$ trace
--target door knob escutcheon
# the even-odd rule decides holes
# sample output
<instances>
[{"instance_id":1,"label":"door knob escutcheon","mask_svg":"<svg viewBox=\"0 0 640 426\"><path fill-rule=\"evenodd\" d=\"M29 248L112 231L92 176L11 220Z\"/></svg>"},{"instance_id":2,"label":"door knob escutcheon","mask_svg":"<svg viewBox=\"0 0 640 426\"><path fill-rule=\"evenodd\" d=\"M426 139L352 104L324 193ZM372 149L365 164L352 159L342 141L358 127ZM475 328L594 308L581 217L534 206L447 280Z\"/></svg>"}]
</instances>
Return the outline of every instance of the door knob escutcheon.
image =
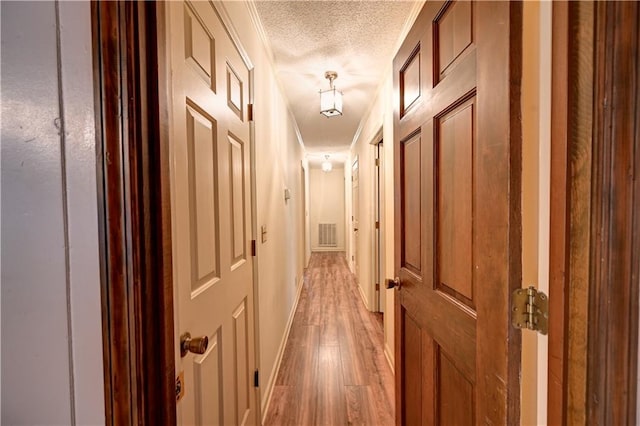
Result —
<instances>
[{"instance_id":1,"label":"door knob escutcheon","mask_svg":"<svg viewBox=\"0 0 640 426\"><path fill-rule=\"evenodd\" d=\"M189 351L196 354L203 354L206 352L208 345L208 337L206 336L192 338L190 333L188 332L181 335L180 341L180 345L181 357L185 357Z\"/></svg>"}]
</instances>

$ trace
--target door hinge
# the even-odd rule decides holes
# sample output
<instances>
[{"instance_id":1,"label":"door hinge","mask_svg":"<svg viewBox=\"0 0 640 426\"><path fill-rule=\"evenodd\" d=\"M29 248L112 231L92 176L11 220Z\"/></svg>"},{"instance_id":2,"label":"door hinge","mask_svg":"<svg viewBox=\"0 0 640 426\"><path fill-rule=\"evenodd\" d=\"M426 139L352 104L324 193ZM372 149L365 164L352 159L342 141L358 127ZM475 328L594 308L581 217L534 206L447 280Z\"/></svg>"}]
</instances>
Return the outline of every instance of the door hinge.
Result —
<instances>
[{"instance_id":1,"label":"door hinge","mask_svg":"<svg viewBox=\"0 0 640 426\"><path fill-rule=\"evenodd\" d=\"M380 285L381 284L377 283L375 285L375 290L378 291L380 290Z\"/></svg>"},{"instance_id":2,"label":"door hinge","mask_svg":"<svg viewBox=\"0 0 640 426\"><path fill-rule=\"evenodd\" d=\"M513 291L511 307L512 315L512 325L516 328L534 330L544 335L548 334L549 303L547 295L541 291L537 291L532 285L527 289L521 288Z\"/></svg>"},{"instance_id":3,"label":"door hinge","mask_svg":"<svg viewBox=\"0 0 640 426\"><path fill-rule=\"evenodd\" d=\"M379 159L375 159L375 166L378 167L379 167L380 164Z\"/></svg>"},{"instance_id":4,"label":"door hinge","mask_svg":"<svg viewBox=\"0 0 640 426\"><path fill-rule=\"evenodd\" d=\"M375 223L375 229L379 229L380 227L380 223L381 222L377 221Z\"/></svg>"},{"instance_id":5,"label":"door hinge","mask_svg":"<svg viewBox=\"0 0 640 426\"><path fill-rule=\"evenodd\" d=\"M252 256L256 256L256 240L252 240L251 243L251 250Z\"/></svg>"},{"instance_id":6,"label":"door hinge","mask_svg":"<svg viewBox=\"0 0 640 426\"><path fill-rule=\"evenodd\" d=\"M253 109L253 103L252 105L251 103L247 105L247 109L248 121L252 121L254 120Z\"/></svg>"},{"instance_id":7,"label":"door hinge","mask_svg":"<svg viewBox=\"0 0 640 426\"><path fill-rule=\"evenodd\" d=\"M254 372L254 387L258 388L259 386L259 371L257 368Z\"/></svg>"}]
</instances>

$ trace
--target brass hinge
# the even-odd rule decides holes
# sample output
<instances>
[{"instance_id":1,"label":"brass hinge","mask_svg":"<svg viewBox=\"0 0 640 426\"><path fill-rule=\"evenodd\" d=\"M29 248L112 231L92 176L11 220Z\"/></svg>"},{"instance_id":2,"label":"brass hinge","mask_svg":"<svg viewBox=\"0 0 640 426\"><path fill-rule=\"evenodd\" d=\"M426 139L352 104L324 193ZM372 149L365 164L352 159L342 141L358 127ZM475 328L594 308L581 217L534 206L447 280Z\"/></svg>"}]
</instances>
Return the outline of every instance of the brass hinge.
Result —
<instances>
[{"instance_id":1,"label":"brass hinge","mask_svg":"<svg viewBox=\"0 0 640 426\"><path fill-rule=\"evenodd\" d=\"M379 166L380 164L379 159L375 159L375 166Z\"/></svg>"},{"instance_id":2,"label":"brass hinge","mask_svg":"<svg viewBox=\"0 0 640 426\"><path fill-rule=\"evenodd\" d=\"M256 240L252 240L251 243L251 250L252 256L256 256Z\"/></svg>"},{"instance_id":3,"label":"brass hinge","mask_svg":"<svg viewBox=\"0 0 640 426\"><path fill-rule=\"evenodd\" d=\"M375 229L379 229L380 227L380 223L381 222L377 221L375 223Z\"/></svg>"},{"instance_id":4,"label":"brass hinge","mask_svg":"<svg viewBox=\"0 0 640 426\"><path fill-rule=\"evenodd\" d=\"M254 387L258 388L259 386L259 371L257 368L254 372Z\"/></svg>"},{"instance_id":5,"label":"brass hinge","mask_svg":"<svg viewBox=\"0 0 640 426\"><path fill-rule=\"evenodd\" d=\"M253 103L252 105L251 103L247 105L247 107L248 121L252 121L254 120L253 109Z\"/></svg>"},{"instance_id":6,"label":"brass hinge","mask_svg":"<svg viewBox=\"0 0 640 426\"><path fill-rule=\"evenodd\" d=\"M377 283L375 285L375 290L378 291L380 290L380 285L381 284Z\"/></svg>"},{"instance_id":7,"label":"brass hinge","mask_svg":"<svg viewBox=\"0 0 640 426\"><path fill-rule=\"evenodd\" d=\"M511 307L512 315L512 324L515 328L532 330L537 331L544 335L548 333L549 304L547 295L545 293L538 291L532 286L527 289L521 288L513 291Z\"/></svg>"}]
</instances>

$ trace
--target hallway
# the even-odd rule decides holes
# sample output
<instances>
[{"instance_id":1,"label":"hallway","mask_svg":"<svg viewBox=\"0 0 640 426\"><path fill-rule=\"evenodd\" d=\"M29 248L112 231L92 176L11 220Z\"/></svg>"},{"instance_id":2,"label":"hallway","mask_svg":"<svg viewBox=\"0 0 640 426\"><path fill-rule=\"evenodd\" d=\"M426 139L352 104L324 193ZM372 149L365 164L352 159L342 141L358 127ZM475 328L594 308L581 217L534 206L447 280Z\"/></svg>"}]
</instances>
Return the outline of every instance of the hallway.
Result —
<instances>
[{"instance_id":1,"label":"hallway","mask_svg":"<svg viewBox=\"0 0 640 426\"><path fill-rule=\"evenodd\" d=\"M383 350L382 316L367 311L362 301L354 278L348 268L343 252L327 252L323 253L313 253L305 276L303 288L266 417L265 425L340 425L344 424L389 425L394 424L394 393L393 376Z\"/></svg>"}]
</instances>

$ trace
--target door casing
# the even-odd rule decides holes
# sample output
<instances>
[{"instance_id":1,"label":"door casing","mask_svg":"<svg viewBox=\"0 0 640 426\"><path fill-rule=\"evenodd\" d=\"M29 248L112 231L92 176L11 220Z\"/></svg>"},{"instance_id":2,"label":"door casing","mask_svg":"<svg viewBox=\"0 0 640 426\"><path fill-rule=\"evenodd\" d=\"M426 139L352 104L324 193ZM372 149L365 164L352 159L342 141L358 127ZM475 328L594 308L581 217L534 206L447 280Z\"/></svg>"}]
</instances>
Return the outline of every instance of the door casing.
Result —
<instances>
[{"instance_id":1,"label":"door casing","mask_svg":"<svg viewBox=\"0 0 640 426\"><path fill-rule=\"evenodd\" d=\"M174 353L174 325L170 187L169 180L169 132L167 127L170 104L167 84L169 73L163 47L165 43L165 6L164 2L92 2L91 8L96 114L96 145L100 243L103 351L104 361L106 425L176 425L176 379ZM256 234L255 174L251 173L252 240ZM249 102L253 103L253 65L244 50L239 49L250 71ZM255 170L254 122L250 123L251 168ZM254 262L253 281L254 292L257 299L257 262ZM258 359L259 339L257 323L255 330L256 363ZM221 17L227 26L230 21L224 10ZM236 44L240 41L235 32L231 37ZM256 300L254 318L258 317Z\"/></svg>"},{"instance_id":2,"label":"door casing","mask_svg":"<svg viewBox=\"0 0 640 426\"><path fill-rule=\"evenodd\" d=\"M106 424L175 425L175 384L170 204L168 178L168 134L166 126L168 107L163 83L168 75L157 47L163 43L164 4L146 2L93 2L91 6L96 112L96 151L99 216ZM632 356L628 364L607 363L605 369L594 366L589 371L589 390L605 396L614 385L605 379L617 373L624 378L629 394L616 408L630 415L635 412L637 360ZM632 314L614 324L612 319L599 316L588 323L593 337L590 348L600 353L606 349L600 343L599 327L622 327L626 332L610 336L637 353L637 296L623 308ZM624 283L624 288L638 296L639 208L635 208L630 210L634 226L628 233L629 244L626 253L635 264L634 279ZM636 7L635 12L623 22L630 28L638 23L637 5L600 3L596 14L614 16L617 8ZM634 139L635 155L631 160L636 174L633 192L636 202L640 197L637 174L640 169L640 150L637 132ZM600 418L613 409L602 404L589 404L589 418ZM612 36L615 32L614 20L600 20L597 34ZM621 49L620 38L609 38L609 44L598 45L596 54L604 56L607 48ZM592 210L609 207L603 198L591 199ZM594 302L589 307L590 315L607 307ZM609 111L611 118L626 119L619 110ZM615 188L616 181L600 182L601 188ZM592 291L603 289L591 278ZM596 147L604 147L604 139L598 139ZM601 293L592 300L604 300L605 293ZM148 139L158 141L152 146L147 144ZM629 46L639 46L636 38ZM640 121L636 109L635 124ZM600 108L595 114L605 114Z\"/></svg>"},{"instance_id":3,"label":"door casing","mask_svg":"<svg viewBox=\"0 0 640 426\"><path fill-rule=\"evenodd\" d=\"M96 147L100 242L102 313L106 424L176 424L175 393L171 224L168 171L169 167L168 133L165 125L168 113L166 93L162 82L166 81L167 72L161 54L164 14L163 3L119 2L95 2L91 3L96 113Z\"/></svg>"},{"instance_id":4,"label":"door casing","mask_svg":"<svg viewBox=\"0 0 640 426\"><path fill-rule=\"evenodd\" d=\"M640 264L640 192L640 146L638 97L640 81L628 78L638 73L640 57L638 57L640 9L635 2L560 2L553 3L553 39L551 157L551 242L549 264L550 312L547 420L548 424L631 424L636 422L638 355L638 304ZM632 177L626 181L616 170L628 170Z\"/></svg>"}]
</instances>

